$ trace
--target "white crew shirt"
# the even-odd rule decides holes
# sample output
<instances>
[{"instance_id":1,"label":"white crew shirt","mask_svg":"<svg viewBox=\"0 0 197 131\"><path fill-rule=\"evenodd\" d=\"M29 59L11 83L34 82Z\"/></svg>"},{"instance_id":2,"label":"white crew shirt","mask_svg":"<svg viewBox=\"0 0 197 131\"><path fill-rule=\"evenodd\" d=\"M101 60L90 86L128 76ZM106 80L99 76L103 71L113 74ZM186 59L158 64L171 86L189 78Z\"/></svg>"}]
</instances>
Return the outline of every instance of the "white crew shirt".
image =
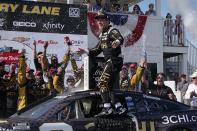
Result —
<instances>
[{"instance_id":1,"label":"white crew shirt","mask_svg":"<svg viewBox=\"0 0 197 131\"><path fill-rule=\"evenodd\" d=\"M193 83L189 84L189 85L185 95L185 99L190 99L190 96L191 92L195 91L196 95L197 93L197 85L194 84Z\"/></svg>"}]
</instances>

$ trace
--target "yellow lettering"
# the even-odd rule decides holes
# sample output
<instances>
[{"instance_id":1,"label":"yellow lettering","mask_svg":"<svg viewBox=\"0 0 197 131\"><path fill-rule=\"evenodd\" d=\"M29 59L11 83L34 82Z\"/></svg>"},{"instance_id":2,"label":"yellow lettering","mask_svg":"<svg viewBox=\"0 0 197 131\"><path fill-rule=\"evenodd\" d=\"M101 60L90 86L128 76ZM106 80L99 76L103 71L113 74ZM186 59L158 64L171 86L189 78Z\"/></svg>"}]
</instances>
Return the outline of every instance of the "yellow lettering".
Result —
<instances>
[{"instance_id":1,"label":"yellow lettering","mask_svg":"<svg viewBox=\"0 0 197 131\"><path fill-rule=\"evenodd\" d=\"M9 4L3 3L1 4L0 5L0 11L2 12L3 11L8 12L9 6Z\"/></svg>"},{"instance_id":2,"label":"yellow lettering","mask_svg":"<svg viewBox=\"0 0 197 131\"><path fill-rule=\"evenodd\" d=\"M51 13L51 15L59 15L60 9L59 7L53 7Z\"/></svg>"},{"instance_id":3,"label":"yellow lettering","mask_svg":"<svg viewBox=\"0 0 197 131\"><path fill-rule=\"evenodd\" d=\"M31 13L34 14L35 13L36 14L40 14L40 11L39 6L34 6L34 8L33 8Z\"/></svg>"},{"instance_id":4,"label":"yellow lettering","mask_svg":"<svg viewBox=\"0 0 197 131\"><path fill-rule=\"evenodd\" d=\"M45 14L50 15L51 9L51 7L48 7L48 8L44 6L43 8L42 6L41 13L41 14Z\"/></svg>"},{"instance_id":5,"label":"yellow lettering","mask_svg":"<svg viewBox=\"0 0 197 131\"><path fill-rule=\"evenodd\" d=\"M25 13L29 14L31 12L27 10L27 5L24 5L23 8L22 12Z\"/></svg>"},{"instance_id":6,"label":"yellow lettering","mask_svg":"<svg viewBox=\"0 0 197 131\"><path fill-rule=\"evenodd\" d=\"M15 12L19 5L18 4L14 5L15 4L10 4L11 12Z\"/></svg>"}]
</instances>

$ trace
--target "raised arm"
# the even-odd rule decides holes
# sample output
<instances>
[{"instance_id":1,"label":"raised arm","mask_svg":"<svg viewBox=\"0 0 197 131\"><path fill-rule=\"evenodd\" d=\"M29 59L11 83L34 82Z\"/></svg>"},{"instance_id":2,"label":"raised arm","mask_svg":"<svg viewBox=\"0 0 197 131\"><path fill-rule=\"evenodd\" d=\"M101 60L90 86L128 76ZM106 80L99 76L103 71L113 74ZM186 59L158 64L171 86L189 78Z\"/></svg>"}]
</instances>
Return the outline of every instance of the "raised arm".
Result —
<instances>
[{"instance_id":1,"label":"raised arm","mask_svg":"<svg viewBox=\"0 0 197 131\"><path fill-rule=\"evenodd\" d=\"M34 55L33 53L34 56L34 60L35 59L37 54L36 47L36 41L34 39L33 46L34 46L33 51Z\"/></svg>"},{"instance_id":2,"label":"raised arm","mask_svg":"<svg viewBox=\"0 0 197 131\"><path fill-rule=\"evenodd\" d=\"M44 49L42 61L41 66L42 64L42 69L43 71L47 71L48 69L48 60L46 54L48 45L48 41L46 41L44 45Z\"/></svg>"},{"instance_id":3,"label":"raised arm","mask_svg":"<svg viewBox=\"0 0 197 131\"><path fill-rule=\"evenodd\" d=\"M145 67L146 63L146 60L142 59L141 60L137 69L136 68L136 73L132 76L130 80L131 88L133 88L138 84L141 79L144 72Z\"/></svg>"}]
</instances>

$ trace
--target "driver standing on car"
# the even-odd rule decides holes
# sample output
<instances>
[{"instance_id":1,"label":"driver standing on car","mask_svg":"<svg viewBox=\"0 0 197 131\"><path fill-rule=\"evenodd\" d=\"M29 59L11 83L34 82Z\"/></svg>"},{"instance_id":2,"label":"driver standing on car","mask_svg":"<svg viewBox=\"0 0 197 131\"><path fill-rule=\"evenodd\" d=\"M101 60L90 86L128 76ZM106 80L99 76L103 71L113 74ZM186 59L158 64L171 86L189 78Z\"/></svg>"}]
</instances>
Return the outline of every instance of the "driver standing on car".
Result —
<instances>
[{"instance_id":1,"label":"driver standing on car","mask_svg":"<svg viewBox=\"0 0 197 131\"><path fill-rule=\"evenodd\" d=\"M114 95L112 89L116 88L120 89L117 87L119 80L119 73L123 64L123 60L121 56L121 44L122 46L124 40L122 36L118 30L110 25L110 22L108 17L103 11L99 11L96 17L95 18L97 21L99 28L101 31L101 33L99 37L99 41L95 48L89 49L89 53L84 50L80 48L79 51L80 54L86 53L89 54L89 57L95 57L101 53L102 52L103 52L105 63L104 69L102 71L98 85L98 87L100 91L103 103L103 110L97 115L100 116L105 115L109 115L113 113L113 109L111 103L114 104L116 111L117 114L122 114L127 111L126 110L120 103L121 102L115 102Z\"/></svg>"}]
</instances>

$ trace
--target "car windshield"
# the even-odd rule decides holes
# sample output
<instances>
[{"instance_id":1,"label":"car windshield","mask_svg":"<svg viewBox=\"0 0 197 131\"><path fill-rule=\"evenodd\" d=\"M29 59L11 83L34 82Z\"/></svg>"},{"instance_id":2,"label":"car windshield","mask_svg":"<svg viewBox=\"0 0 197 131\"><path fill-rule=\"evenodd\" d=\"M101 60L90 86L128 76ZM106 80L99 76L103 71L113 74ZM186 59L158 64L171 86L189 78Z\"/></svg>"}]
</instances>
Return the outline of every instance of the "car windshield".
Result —
<instances>
[{"instance_id":1,"label":"car windshield","mask_svg":"<svg viewBox=\"0 0 197 131\"><path fill-rule=\"evenodd\" d=\"M36 119L48 112L51 108L55 107L58 103L66 97L67 96L57 96L55 97L37 105L34 107L33 107L30 109L24 112L22 112L19 116L17 113L11 116L12 117L28 118Z\"/></svg>"}]
</instances>

